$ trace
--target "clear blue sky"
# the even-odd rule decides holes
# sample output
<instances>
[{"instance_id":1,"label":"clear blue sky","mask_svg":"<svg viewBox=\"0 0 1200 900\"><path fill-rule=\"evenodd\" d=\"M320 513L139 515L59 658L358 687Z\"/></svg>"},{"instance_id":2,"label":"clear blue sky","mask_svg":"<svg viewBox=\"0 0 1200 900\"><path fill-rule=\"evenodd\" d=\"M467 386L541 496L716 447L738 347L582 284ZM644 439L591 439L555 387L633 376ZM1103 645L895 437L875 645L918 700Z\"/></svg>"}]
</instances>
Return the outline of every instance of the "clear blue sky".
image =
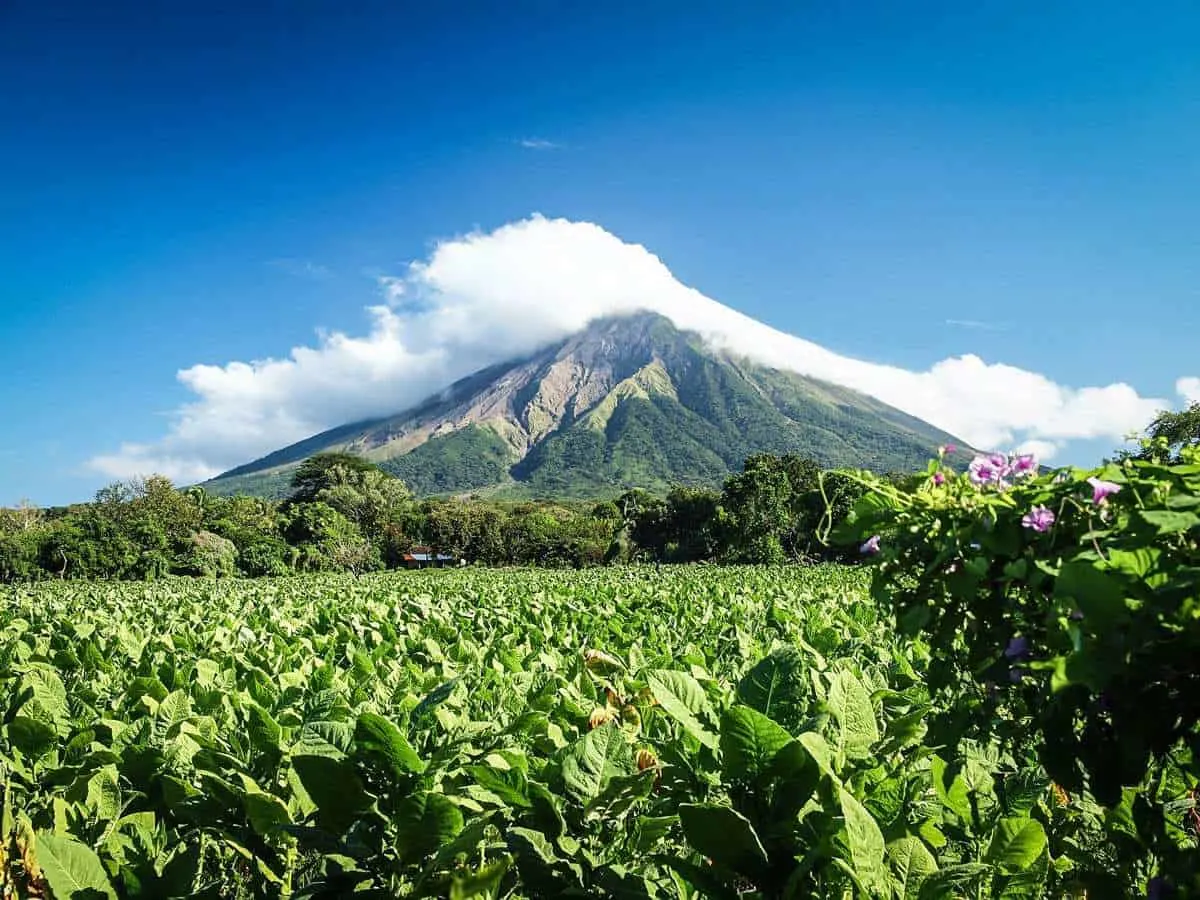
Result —
<instances>
[{"instance_id":1,"label":"clear blue sky","mask_svg":"<svg viewBox=\"0 0 1200 900\"><path fill-rule=\"evenodd\" d=\"M756 318L848 354L918 368L963 351L1035 370L1069 386L1127 381L1145 396L1174 397L1174 379L1200 371L1200 7L1193 2L699 3L217 3L7 0L0 14L0 504L27 496L44 505L86 498L104 479L85 463L125 441L155 441L188 394L173 375L186 366L283 355L322 328L362 330L362 307L376 297L368 274L426 255L433 240L541 213L595 222L658 253L680 279ZM947 317L1001 324L996 330L946 325ZM561 145L548 150L521 146L534 139Z\"/></svg>"}]
</instances>

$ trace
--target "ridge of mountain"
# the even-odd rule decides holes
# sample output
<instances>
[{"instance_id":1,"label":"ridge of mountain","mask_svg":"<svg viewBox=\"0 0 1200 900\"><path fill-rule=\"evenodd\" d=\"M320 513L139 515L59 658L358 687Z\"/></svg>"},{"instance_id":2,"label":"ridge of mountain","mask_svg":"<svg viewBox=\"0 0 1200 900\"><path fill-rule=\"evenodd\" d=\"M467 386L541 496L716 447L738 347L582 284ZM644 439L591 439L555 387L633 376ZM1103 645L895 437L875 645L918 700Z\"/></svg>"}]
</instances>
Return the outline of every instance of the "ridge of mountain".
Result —
<instances>
[{"instance_id":1,"label":"ridge of mountain","mask_svg":"<svg viewBox=\"0 0 1200 900\"><path fill-rule=\"evenodd\" d=\"M753 452L800 453L829 467L844 466L892 471L917 469L952 436L887 404L848 388L759 364L711 347L697 334L680 330L662 315L647 312L597 319L582 330L526 357L480 369L405 412L335 427L219 475L204 485L215 492L284 496L292 468L314 453L336 450L360 454L406 481L417 495L481 491L523 495L578 497L612 494L630 487L661 488L675 484L717 485Z\"/></svg>"}]
</instances>

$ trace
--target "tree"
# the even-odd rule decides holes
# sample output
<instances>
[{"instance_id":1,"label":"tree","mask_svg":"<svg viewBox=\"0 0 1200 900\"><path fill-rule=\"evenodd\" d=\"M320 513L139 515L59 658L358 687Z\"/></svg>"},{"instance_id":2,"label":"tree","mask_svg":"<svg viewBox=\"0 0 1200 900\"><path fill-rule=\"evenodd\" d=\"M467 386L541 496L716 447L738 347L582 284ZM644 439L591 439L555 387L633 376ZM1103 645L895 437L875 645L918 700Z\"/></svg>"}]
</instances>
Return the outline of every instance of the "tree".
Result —
<instances>
[{"instance_id":1,"label":"tree","mask_svg":"<svg viewBox=\"0 0 1200 900\"><path fill-rule=\"evenodd\" d=\"M202 531L192 535L190 551L182 561L181 568L182 573L210 577L233 576L236 570L237 551L233 542L212 532Z\"/></svg>"},{"instance_id":2,"label":"tree","mask_svg":"<svg viewBox=\"0 0 1200 900\"><path fill-rule=\"evenodd\" d=\"M366 537L379 537L387 524L396 522L402 518L411 500L411 496L403 482L377 468L350 468L336 463L324 470L325 486L318 490L315 499L328 504L354 523Z\"/></svg>"},{"instance_id":3,"label":"tree","mask_svg":"<svg viewBox=\"0 0 1200 900\"><path fill-rule=\"evenodd\" d=\"M303 461L294 472L290 483L292 491L288 499L294 503L312 502L321 491L334 485L339 478L344 478L344 474L334 474L333 469L354 472L380 471L376 465L358 455L342 452L327 452L317 454Z\"/></svg>"},{"instance_id":4,"label":"tree","mask_svg":"<svg viewBox=\"0 0 1200 900\"><path fill-rule=\"evenodd\" d=\"M1147 460L1159 460L1169 462L1179 462L1181 452L1184 447L1200 445L1200 402L1192 402L1188 408L1180 411L1163 410L1158 413L1147 428L1147 439L1137 453L1121 453L1122 457L1132 457Z\"/></svg>"},{"instance_id":5,"label":"tree","mask_svg":"<svg viewBox=\"0 0 1200 900\"><path fill-rule=\"evenodd\" d=\"M355 524L329 505L320 501L293 505L285 533L288 540L298 550L300 566L308 571L348 570L354 573L380 567L379 553L361 533Z\"/></svg>"}]
</instances>

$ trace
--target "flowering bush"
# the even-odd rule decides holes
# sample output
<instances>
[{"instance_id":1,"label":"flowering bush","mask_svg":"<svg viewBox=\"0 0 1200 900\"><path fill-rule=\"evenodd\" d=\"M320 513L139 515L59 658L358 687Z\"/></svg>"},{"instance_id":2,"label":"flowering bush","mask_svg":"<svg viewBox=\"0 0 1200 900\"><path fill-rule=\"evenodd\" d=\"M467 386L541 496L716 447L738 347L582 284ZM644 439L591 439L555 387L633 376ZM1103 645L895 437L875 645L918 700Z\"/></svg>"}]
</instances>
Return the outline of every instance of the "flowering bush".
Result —
<instances>
[{"instance_id":1,"label":"flowering bush","mask_svg":"<svg viewBox=\"0 0 1200 900\"><path fill-rule=\"evenodd\" d=\"M894 609L901 630L928 641L939 663L930 669L931 689L954 696L953 713L932 724L930 746L990 734L1035 754L1061 791L1102 806L1111 883L1093 885L1118 897L1132 885L1173 897L1200 897L1196 796L1200 762L1200 450L1185 448L1176 464L1128 459L1091 473L1069 470L1041 473L1032 456L979 456L961 476L935 460L917 484L903 488L863 475L871 488L846 525L848 540L866 542L876 567L872 590L878 601Z\"/></svg>"}]
</instances>

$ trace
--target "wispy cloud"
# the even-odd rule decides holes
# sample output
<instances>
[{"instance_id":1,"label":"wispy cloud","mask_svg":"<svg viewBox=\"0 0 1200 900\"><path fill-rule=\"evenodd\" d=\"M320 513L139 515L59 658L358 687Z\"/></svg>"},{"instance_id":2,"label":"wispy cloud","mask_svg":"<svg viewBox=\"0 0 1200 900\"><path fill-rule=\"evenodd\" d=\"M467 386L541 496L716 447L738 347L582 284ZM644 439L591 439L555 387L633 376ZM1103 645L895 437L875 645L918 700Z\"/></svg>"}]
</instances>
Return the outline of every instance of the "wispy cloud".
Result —
<instances>
[{"instance_id":1,"label":"wispy cloud","mask_svg":"<svg viewBox=\"0 0 1200 900\"><path fill-rule=\"evenodd\" d=\"M1176 383L1176 389L1179 395L1189 404L1200 403L1200 377L1190 376L1179 378Z\"/></svg>"},{"instance_id":2,"label":"wispy cloud","mask_svg":"<svg viewBox=\"0 0 1200 900\"><path fill-rule=\"evenodd\" d=\"M524 138L516 142L522 147L526 149L546 151L553 150L564 149L565 145L562 143L540 138Z\"/></svg>"},{"instance_id":3,"label":"wispy cloud","mask_svg":"<svg viewBox=\"0 0 1200 900\"><path fill-rule=\"evenodd\" d=\"M1144 426L1168 401L1143 397L1127 383L1075 387L1059 384L1042 374L965 353L910 370L840 355L807 340L771 329L680 282L661 260L644 247L624 241L596 224L535 216L486 233L475 233L439 243L428 258L393 276L376 277L383 300L368 308L370 323L358 334L332 332L282 358L189 367L177 375L194 399L179 409L165 436L155 443L127 445L91 461L93 469L115 477L158 471L183 479L203 478L335 425L402 411L476 369L524 354L574 332L598 316L653 309L729 351L772 365L854 388L925 420L980 448L1034 447L1045 457L1074 440L1119 440ZM1182 378L1176 389L1181 395L1200 397L1200 379Z\"/></svg>"},{"instance_id":4,"label":"wispy cloud","mask_svg":"<svg viewBox=\"0 0 1200 900\"><path fill-rule=\"evenodd\" d=\"M949 326L971 330L986 331L991 331L995 332L1007 330L1008 324L980 320L949 318L945 320L945 324Z\"/></svg>"},{"instance_id":5,"label":"wispy cloud","mask_svg":"<svg viewBox=\"0 0 1200 900\"><path fill-rule=\"evenodd\" d=\"M269 266L285 274L294 277L320 281L331 279L335 273L327 266L315 263L309 260L292 258L279 258L268 261Z\"/></svg>"}]
</instances>

